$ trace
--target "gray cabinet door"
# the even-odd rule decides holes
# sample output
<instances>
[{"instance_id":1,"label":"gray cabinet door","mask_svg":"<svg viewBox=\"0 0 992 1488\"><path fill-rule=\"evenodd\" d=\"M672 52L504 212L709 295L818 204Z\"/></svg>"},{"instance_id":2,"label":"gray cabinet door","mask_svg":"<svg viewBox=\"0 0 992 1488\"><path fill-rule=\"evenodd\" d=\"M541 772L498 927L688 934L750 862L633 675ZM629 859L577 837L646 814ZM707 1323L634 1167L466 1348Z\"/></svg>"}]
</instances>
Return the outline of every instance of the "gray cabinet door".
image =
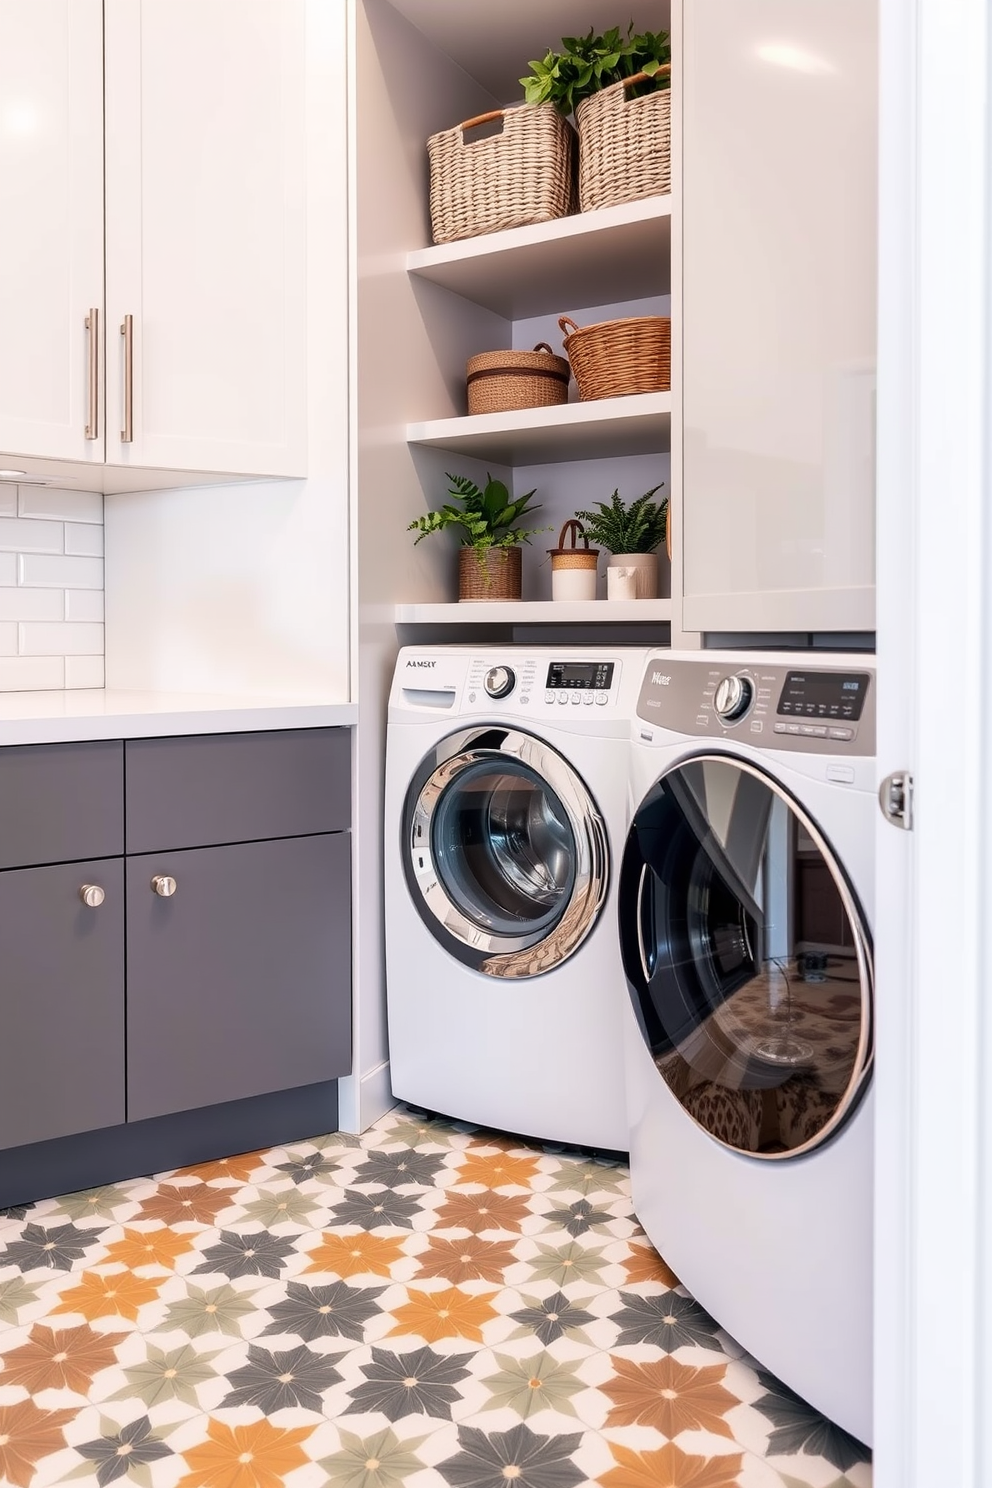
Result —
<instances>
[{"instance_id":1,"label":"gray cabinet door","mask_svg":"<svg viewBox=\"0 0 992 1488\"><path fill-rule=\"evenodd\" d=\"M0 1148L9 1148L118 1124L124 1120L124 876L122 858L0 872ZM99 908L87 908L79 894L85 884L101 886L106 896Z\"/></svg>"},{"instance_id":2,"label":"gray cabinet door","mask_svg":"<svg viewBox=\"0 0 992 1488\"><path fill-rule=\"evenodd\" d=\"M124 799L123 746L120 740L40 745L0 747L0 869L115 856L124 852Z\"/></svg>"},{"instance_id":3,"label":"gray cabinet door","mask_svg":"<svg viewBox=\"0 0 992 1488\"><path fill-rule=\"evenodd\" d=\"M342 833L133 856L127 860L128 998L127 1030L128 1120L137 1120L333 1079L350 1071L351 993L350 886L350 835ZM151 882L159 874L176 880L171 897L158 897Z\"/></svg>"}]
</instances>

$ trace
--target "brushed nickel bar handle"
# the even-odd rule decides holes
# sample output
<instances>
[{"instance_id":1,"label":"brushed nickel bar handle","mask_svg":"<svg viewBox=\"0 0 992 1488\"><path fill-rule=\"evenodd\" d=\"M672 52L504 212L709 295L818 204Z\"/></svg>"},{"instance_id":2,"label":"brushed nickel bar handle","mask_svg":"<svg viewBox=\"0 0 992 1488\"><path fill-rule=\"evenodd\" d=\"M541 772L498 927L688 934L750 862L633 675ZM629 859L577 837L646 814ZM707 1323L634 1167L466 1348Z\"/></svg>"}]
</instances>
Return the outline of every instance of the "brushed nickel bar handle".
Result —
<instances>
[{"instance_id":1,"label":"brushed nickel bar handle","mask_svg":"<svg viewBox=\"0 0 992 1488\"><path fill-rule=\"evenodd\" d=\"M99 432L98 384L99 374L99 308L93 307L85 318L85 326L88 333L88 422L85 429L85 439L90 440L97 440Z\"/></svg>"},{"instance_id":2,"label":"brushed nickel bar handle","mask_svg":"<svg viewBox=\"0 0 992 1488\"><path fill-rule=\"evenodd\" d=\"M121 334L124 339L124 426L121 432L121 443L133 443L133 315L126 314L120 328Z\"/></svg>"}]
</instances>

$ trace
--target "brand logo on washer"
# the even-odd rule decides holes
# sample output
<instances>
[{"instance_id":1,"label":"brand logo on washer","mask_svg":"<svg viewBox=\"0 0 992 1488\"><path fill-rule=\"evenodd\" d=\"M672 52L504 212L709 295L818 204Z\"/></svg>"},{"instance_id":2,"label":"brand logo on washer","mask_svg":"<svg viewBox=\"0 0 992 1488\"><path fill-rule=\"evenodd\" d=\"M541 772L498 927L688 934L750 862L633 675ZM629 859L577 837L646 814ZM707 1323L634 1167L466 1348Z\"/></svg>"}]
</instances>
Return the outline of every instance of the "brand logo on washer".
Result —
<instances>
[{"instance_id":1,"label":"brand logo on washer","mask_svg":"<svg viewBox=\"0 0 992 1488\"><path fill-rule=\"evenodd\" d=\"M671 681L671 675L658 672L652 672L651 677L652 685L669 686Z\"/></svg>"},{"instance_id":2,"label":"brand logo on washer","mask_svg":"<svg viewBox=\"0 0 992 1488\"><path fill-rule=\"evenodd\" d=\"M411 668L434 668L437 664L436 660L422 660L408 659L406 663L406 667Z\"/></svg>"}]
</instances>

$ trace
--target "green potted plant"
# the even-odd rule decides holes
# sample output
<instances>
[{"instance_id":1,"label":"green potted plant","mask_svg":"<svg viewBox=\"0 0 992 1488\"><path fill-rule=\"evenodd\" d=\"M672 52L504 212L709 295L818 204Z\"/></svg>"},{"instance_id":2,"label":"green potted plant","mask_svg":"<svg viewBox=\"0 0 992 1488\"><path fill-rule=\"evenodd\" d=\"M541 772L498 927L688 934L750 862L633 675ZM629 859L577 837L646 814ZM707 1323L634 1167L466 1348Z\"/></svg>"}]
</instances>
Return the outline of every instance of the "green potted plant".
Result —
<instances>
[{"instance_id":1,"label":"green potted plant","mask_svg":"<svg viewBox=\"0 0 992 1488\"><path fill-rule=\"evenodd\" d=\"M658 589L658 561L655 549L667 538L668 499L654 500L655 493L663 488L663 482L628 503L623 502L615 488L609 503L597 502L594 510L576 512L591 542L611 553L607 570L608 595L618 586L610 581L610 570L635 569L636 598L656 598Z\"/></svg>"},{"instance_id":2,"label":"green potted plant","mask_svg":"<svg viewBox=\"0 0 992 1488\"><path fill-rule=\"evenodd\" d=\"M519 600L521 596L521 543L545 528L530 529L519 526L521 518L537 509L530 506L535 489L513 501L505 484L487 474L486 487L480 488L471 478L446 473L453 501L412 521L406 530L418 532L415 544L432 534L448 528L454 529L459 538L459 601Z\"/></svg>"},{"instance_id":3,"label":"green potted plant","mask_svg":"<svg viewBox=\"0 0 992 1488\"><path fill-rule=\"evenodd\" d=\"M544 58L529 62L530 73L521 79L526 102L533 104L550 102L565 116L573 114L582 101L607 87L639 74L652 78L670 62L670 41L668 32L634 34L632 24L623 38L618 27L597 36L592 28L586 37L562 37L562 52L549 50ZM668 87L667 70L656 85L663 89ZM655 85L639 84L640 93L654 90Z\"/></svg>"}]
</instances>

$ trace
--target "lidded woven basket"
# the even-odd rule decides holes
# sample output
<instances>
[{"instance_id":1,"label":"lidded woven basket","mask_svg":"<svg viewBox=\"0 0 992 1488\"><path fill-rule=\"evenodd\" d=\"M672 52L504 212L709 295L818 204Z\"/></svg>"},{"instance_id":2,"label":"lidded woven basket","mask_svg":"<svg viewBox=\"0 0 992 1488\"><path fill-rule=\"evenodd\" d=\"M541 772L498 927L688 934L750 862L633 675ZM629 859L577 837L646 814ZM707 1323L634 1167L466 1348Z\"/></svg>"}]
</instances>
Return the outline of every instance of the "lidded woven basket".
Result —
<instances>
[{"instance_id":1,"label":"lidded woven basket","mask_svg":"<svg viewBox=\"0 0 992 1488\"><path fill-rule=\"evenodd\" d=\"M660 88L637 99L628 94L633 85L670 78L670 64L664 65L652 78L641 72L609 86L578 103L575 113L579 139L579 205L582 212L671 191L671 87Z\"/></svg>"},{"instance_id":2,"label":"lidded woven basket","mask_svg":"<svg viewBox=\"0 0 992 1488\"><path fill-rule=\"evenodd\" d=\"M574 374L581 402L636 393L671 390L671 322L669 317L650 316L626 318L580 327L569 317L559 317L559 328L566 333L563 344Z\"/></svg>"},{"instance_id":3,"label":"lidded woven basket","mask_svg":"<svg viewBox=\"0 0 992 1488\"><path fill-rule=\"evenodd\" d=\"M521 104L511 109L491 111L431 136L427 142L430 169L430 207L433 242L442 243L563 216L576 211L576 134L552 104ZM501 120L500 132L472 139L467 137L476 129Z\"/></svg>"},{"instance_id":4,"label":"lidded woven basket","mask_svg":"<svg viewBox=\"0 0 992 1488\"><path fill-rule=\"evenodd\" d=\"M570 368L567 359L556 355L547 343L541 342L531 351L501 351L481 353L469 358L466 367L468 415L507 411L561 404L567 402Z\"/></svg>"}]
</instances>

